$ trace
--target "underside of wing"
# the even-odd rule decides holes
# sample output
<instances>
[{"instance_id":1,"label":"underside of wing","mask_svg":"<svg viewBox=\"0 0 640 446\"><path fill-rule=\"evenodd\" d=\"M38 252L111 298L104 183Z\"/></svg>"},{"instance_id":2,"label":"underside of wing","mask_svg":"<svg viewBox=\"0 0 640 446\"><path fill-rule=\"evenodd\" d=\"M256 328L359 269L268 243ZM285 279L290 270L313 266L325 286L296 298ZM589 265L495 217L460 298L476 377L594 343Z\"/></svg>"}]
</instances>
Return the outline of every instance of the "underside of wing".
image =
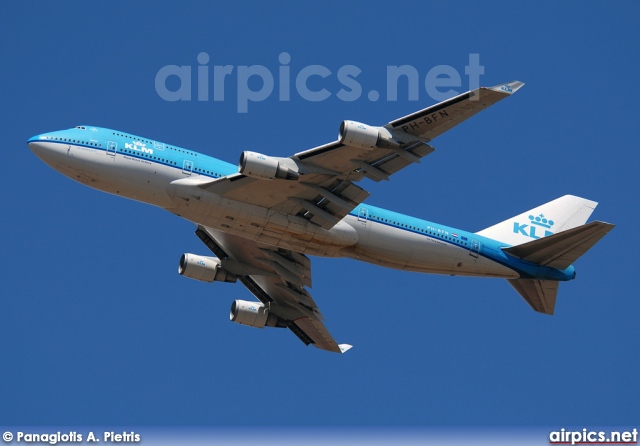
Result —
<instances>
[{"instance_id":1,"label":"underside of wing","mask_svg":"<svg viewBox=\"0 0 640 446\"><path fill-rule=\"evenodd\" d=\"M419 138L412 136L407 137L393 145L391 139L393 135L387 135L388 140L383 142L379 138L379 132L384 127L374 127L346 120L341 126L340 137L338 141L303 152L295 154L293 158L305 164L311 169L315 168L342 174L348 174L352 180L357 181L365 177L375 181L388 180L391 175L414 163L419 163L421 158L433 152L435 148L431 147ZM356 132L371 132L376 133L369 143ZM350 136L349 131L353 131L354 135Z\"/></svg>"},{"instance_id":2,"label":"underside of wing","mask_svg":"<svg viewBox=\"0 0 640 446\"><path fill-rule=\"evenodd\" d=\"M388 180L390 175L415 162L432 152L434 148L412 138L412 142L402 147L390 148L363 147L335 142L294 156L288 159L280 159L284 163L293 163L297 175L291 179L266 179L240 173L196 186L228 199L269 209L280 213L302 217L325 229L330 229L366 199L370 194L355 183L367 177L376 181ZM263 156L268 162L273 158Z\"/></svg>"},{"instance_id":3,"label":"underside of wing","mask_svg":"<svg viewBox=\"0 0 640 446\"><path fill-rule=\"evenodd\" d=\"M435 150L428 142L437 136L514 92L522 86L521 82L515 81L494 87L477 89L378 127L351 121L343 121L339 131L339 140L294 155L288 158L278 158L251 152L243 152L239 165L239 173L195 186L228 199L269 209L284 214L302 217L325 229L330 229L369 196L368 192L354 184L366 177L374 181L389 180L390 176L411 164L419 163L421 159Z\"/></svg>"},{"instance_id":4,"label":"underside of wing","mask_svg":"<svg viewBox=\"0 0 640 446\"><path fill-rule=\"evenodd\" d=\"M264 321L269 321L268 325L288 328L307 345L311 344L320 349L341 353L351 348L345 344L338 345L322 322L323 318L314 300L305 288L312 286L310 261L306 256L292 251L275 248L198 225L196 234L220 260L222 268L235 275L262 304L268 315L264 315Z\"/></svg>"},{"instance_id":5,"label":"underside of wing","mask_svg":"<svg viewBox=\"0 0 640 446\"><path fill-rule=\"evenodd\" d=\"M320 174L307 174L299 181L273 180L272 181L255 178L240 174L235 174L215 181L201 187L203 189L229 199L269 209L283 214L300 216L325 229L329 229L339 222L352 210L366 199L370 194L344 176Z\"/></svg>"},{"instance_id":6,"label":"underside of wing","mask_svg":"<svg viewBox=\"0 0 640 446\"><path fill-rule=\"evenodd\" d=\"M497 85L493 87L483 87L457 96L430 107L390 122L386 127L417 136L429 141L454 127L472 116L514 93L525 84L519 81L513 81L508 83Z\"/></svg>"}]
</instances>

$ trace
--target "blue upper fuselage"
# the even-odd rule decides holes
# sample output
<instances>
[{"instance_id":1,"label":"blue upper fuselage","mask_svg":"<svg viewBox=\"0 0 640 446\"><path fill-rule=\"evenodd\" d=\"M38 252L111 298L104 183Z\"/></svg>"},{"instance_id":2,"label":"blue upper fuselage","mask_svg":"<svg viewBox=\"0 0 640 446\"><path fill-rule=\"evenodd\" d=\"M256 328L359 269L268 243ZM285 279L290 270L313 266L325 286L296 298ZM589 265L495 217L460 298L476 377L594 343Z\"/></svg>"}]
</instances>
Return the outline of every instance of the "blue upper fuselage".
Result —
<instances>
[{"instance_id":1,"label":"blue upper fuselage","mask_svg":"<svg viewBox=\"0 0 640 446\"><path fill-rule=\"evenodd\" d=\"M510 246L507 244L466 231L450 227L365 204L361 204L349 214L362 219L393 227L396 229L435 238L443 242L469 250L473 250L479 254L518 272L522 278L533 278L547 280L567 281L575 278L575 268L571 266L564 270L559 270L538 265L506 254L501 248ZM365 213L360 209L366 209Z\"/></svg>"},{"instance_id":2,"label":"blue upper fuselage","mask_svg":"<svg viewBox=\"0 0 640 446\"><path fill-rule=\"evenodd\" d=\"M50 143L71 144L120 154L175 168L182 171L186 169L194 174L212 178L218 178L237 173L237 166L206 155L176 146L109 129L89 126L79 126L71 129L41 134L30 138L28 143L44 141ZM358 219L389 226L397 230L410 232L427 237L434 238L462 249L466 249L518 272L521 278L532 278L546 280L568 281L575 278L575 268L571 266L562 271L525 261L507 254L501 249L510 245L472 233L368 205L361 204L349 213Z\"/></svg>"},{"instance_id":3,"label":"blue upper fuselage","mask_svg":"<svg viewBox=\"0 0 640 446\"><path fill-rule=\"evenodd\" d=\"M193 173L214 178L218 178L237 172L237 166L206 155L176 146L109 129L90 126L79 126L71 129L40 134L29 139L28 143L33 142L43 141L80 146L117 153L180 169L189 168Z\"/></svg>"}]
</instances>

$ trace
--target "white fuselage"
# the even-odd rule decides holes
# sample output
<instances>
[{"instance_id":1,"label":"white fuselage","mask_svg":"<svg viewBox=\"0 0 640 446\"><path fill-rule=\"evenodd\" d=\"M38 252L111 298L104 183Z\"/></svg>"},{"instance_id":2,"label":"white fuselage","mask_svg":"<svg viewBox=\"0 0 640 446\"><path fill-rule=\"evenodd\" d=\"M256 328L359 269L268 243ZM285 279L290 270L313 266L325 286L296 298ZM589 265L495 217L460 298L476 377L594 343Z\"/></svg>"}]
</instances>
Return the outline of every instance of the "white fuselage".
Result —
<instances>
[{"instance_id":1,"label":"white fuselage","mask_svg":"<svg viewBox=\"0 0 640 446\"><path fill-rule=\"evenodd\" d=\"M186 184L197 185L200 180L211 180L211 176L201 175L193 165L175 161L176 149L172 153L156 151L143 157L105 149L106 144L96 135L95 143L79 144L69 137L67 141L53 140L53 136L28 143L32 151L50 166L71 178L93 188L157 206L198 224L270 245L306 254L333 257L348 257L391 268L428 273L514 278L520 275L511 268L480 254L480 248L487 244L481 238L467 232L445 227L363 204L328 231L303 218L276 212L269 209L228 199L197 188L175 187ZM199 161L206 159L227 164L198 153ZM231 172L222 172L221 177Z\"/></svg>"}]
</instances>

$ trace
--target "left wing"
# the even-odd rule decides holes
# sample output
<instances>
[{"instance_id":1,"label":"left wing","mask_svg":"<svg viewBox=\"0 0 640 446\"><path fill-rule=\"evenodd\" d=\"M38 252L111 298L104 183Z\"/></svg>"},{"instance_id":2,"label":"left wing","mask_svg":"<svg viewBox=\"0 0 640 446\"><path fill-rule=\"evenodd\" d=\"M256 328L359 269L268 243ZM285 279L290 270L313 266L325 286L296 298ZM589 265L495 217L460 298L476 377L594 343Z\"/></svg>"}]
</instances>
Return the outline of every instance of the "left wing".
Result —
<instances>
[{"instance_id":1,"label":"left wing","mask_svg":"<svg viewBox=\"0 0 640 446\"><path fill-rule=\"evenodd\" d=\"M381 127L377 127L345 120L340 127L339 140L294 155L289 158L277 158L246 151L241 158L239 173L196 186L229 199L270 209L280 213L301 216L326 229L330 229L369 196L368 192L354 184L366 177L375 181L388 180L391 175L414 163L435 150L428 142L456 125L513 93L523 86L523 82L515 81L493 87L476 89L393 121Z\"/></svg>"},{"instance_id":2,"label":"left wing","mask_svg":"<svg viewBox=\"0 0 640 446\"><path fill-rule=\"evenodd\" d=\"M256 298L266 306L269 313L278 317L278 326L288 328L307 345L311 344L318 348L334 352L343 353L352 347L347 344L337 344L322 322L323 318L314 300L304 287L311 287L311 277L310 260L304 255L288 250L280 249L264 245L203 226L198 226L196 234L221 261L222 268L234 274Z\"/></svg>"}]
</instances>

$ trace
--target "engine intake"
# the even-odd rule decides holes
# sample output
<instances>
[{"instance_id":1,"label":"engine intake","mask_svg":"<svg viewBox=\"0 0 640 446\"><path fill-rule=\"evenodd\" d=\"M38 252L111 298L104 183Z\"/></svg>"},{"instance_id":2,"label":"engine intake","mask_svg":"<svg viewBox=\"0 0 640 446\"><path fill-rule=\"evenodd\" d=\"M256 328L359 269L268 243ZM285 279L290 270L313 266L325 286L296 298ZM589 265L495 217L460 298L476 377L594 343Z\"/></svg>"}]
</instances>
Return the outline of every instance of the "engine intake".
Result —
<instances>
[{"instance_id":1,"label":"engine intake","mask_svg":"<svg viewBox=\"0 0 640 446\"><path fill-rule=\"evenodd\" d=\"M298 181L299 176L298 167L293 160L286 158L282 158L272 157L258 153L249 151L244 151L241 155L238 167L241 174L261 179L281 179Z\"/></svg>"},{"instance_id":2,"label":"engine intake","mask_svg":"<svg viewBox=\"0 0 640 446\"><path fill-rule=\"evenodd\" d=\"M259 302L252 302L240 300L235 300L232 304L230 311L230 320L240 324L260 328L264 328L265 326L278 327L286 327L286 323L276 316L270 313L268 308L263 304Z\"/></svg>"},{"instance_id":3,"label":"engine intake","mask_svg":"<svg viewBox=\"0 0 640 446\"><path fill-rule=\"evenodd\" d=\"M179 274L192 279L207 282L214 282L214 281L235 283L238 277L221 267L221 262L218 258L201 256L186 253L181 256L178 270Z\"/></svg>"}]
</instances>

